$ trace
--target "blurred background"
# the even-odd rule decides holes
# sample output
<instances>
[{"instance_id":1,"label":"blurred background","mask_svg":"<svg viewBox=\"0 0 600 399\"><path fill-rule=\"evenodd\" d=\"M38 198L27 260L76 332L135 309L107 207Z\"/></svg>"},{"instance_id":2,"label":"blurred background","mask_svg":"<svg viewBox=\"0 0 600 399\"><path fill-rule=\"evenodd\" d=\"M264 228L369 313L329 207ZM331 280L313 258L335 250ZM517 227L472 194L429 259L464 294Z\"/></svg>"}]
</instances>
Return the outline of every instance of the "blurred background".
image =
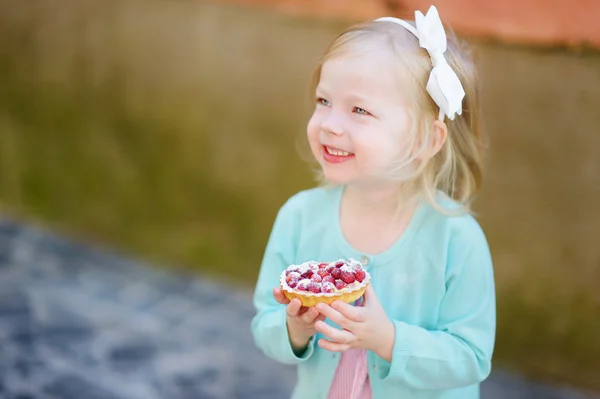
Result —
<instances>
[{"instance_id":1,"label":"blurred background","mask_svg":"<svg viewBox=\"0 0 600 399\"><path fill-rule=\"evenodd\" d=\"M429 1L234 1L230 2L135 0L6 0L0 3L0 213L97 245L101 245L159 264L226 282L247 291L253 288L268 235L278 208L291 194L314 185L309 164L302 158L303 137L311 106L308 84L315 61L335 34L353 22L387 14L411 19L415 9L427 11ZM474 208L489 240L495 264L498 299L498 337L494 364L538 380L600 391L600 133L600 53L599 6L589 1L478 2L440 0L435 3L443 19L476 48L480 68L483 121L489 144L485 187Z\"/></svg>"}]
</instances>

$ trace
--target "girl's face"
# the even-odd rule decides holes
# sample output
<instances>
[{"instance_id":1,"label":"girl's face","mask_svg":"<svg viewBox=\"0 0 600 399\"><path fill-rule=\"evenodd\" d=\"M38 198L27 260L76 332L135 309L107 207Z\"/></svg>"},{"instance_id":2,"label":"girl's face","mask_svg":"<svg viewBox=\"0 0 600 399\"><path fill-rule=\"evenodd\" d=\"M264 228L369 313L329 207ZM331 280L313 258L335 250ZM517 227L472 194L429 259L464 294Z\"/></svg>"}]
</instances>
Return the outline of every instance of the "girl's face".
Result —
<instances>
[{"instance_id":1,"label":"girl's face","mask_svg":"<svg viewBox=\"0 0 600 399\"><path fill-rule=\"evenodd\" d=\"M346 184L370 182L389 170L394 162L402 156L408 138L410 125L404 90L396 73L394 73L392 58L385 50L376 48L363 55L350 57L339 57L326 61L321 70L320 80L316 89L316 107L307 127L307 134L312 153L322 167L325 179L332 184Z\"/></svg>"}]
</instances>

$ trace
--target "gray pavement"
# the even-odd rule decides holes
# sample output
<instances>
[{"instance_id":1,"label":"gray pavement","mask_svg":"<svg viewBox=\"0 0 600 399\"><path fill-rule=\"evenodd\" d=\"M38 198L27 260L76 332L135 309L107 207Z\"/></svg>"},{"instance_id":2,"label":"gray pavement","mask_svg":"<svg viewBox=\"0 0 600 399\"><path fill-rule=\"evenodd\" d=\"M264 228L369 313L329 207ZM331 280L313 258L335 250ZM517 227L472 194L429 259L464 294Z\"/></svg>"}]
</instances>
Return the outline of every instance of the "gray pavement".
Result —
<instances>
[{"instance_id":1,"label":"gray pavement","mask_svg":"<svg viewBox=\"0 0 600 399\"><path fill-rule=\"evenodd\" d=\"M232 288L201 276L189 277L158 269L109 251L85 246L41 229L0 218L0 399L214 399L270 399L287 398L295 380L295 368L278 364L262 355L254 346L248 329L252 315L251 292ZM591 398L573 390L536 384L496 369L482 387L482 399L578 399Z\"/></svg>"}]
</instances>

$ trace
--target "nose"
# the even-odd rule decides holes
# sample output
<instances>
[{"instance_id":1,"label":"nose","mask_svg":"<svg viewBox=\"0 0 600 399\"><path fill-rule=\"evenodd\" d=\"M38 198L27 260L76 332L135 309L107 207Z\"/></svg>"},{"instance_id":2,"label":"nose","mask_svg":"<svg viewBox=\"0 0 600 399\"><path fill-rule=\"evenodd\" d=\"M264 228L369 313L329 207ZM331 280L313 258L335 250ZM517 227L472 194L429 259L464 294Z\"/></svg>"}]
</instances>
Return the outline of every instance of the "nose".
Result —
<instances>
[{"instance_id":1,"label":"nose","mask_svg":"<svg viewBox=\"0 0 600 399\"><path fill-rule=\"evenodd\" d=\"M327 116L327 117L322 120L321 125L321 129L326 132L337 135L342 135L345 131L344 127L344 123L343 116L334 110L331 110Z\"/></svg>"}]
</instances>

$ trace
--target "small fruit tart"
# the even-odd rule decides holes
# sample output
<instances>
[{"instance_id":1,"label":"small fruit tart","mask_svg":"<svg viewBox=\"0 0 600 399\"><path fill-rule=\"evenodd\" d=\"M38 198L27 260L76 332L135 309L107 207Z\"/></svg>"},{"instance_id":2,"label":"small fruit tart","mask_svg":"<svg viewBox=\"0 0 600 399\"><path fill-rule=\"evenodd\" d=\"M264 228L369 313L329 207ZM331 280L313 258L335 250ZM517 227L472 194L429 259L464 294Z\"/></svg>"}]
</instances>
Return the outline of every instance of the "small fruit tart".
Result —
<instances>
[{"instance_id":1,"label":"small fruit tart","mask_svg":"<svg viewBox=\"0 0 600 399\"><path fill-rule=\"evenodd\" d=\"M363 268L361 263L353 259L341 260L330 262L309 261L298 265L291 265L284 270L280 277L280 284L284 294L289 299L298 298L305 307L315 306L318 302L331 303L336 300L341 300L348 303L352 303L361 297L370 281L370 274Z\"/></svg>"}]
</instances>

